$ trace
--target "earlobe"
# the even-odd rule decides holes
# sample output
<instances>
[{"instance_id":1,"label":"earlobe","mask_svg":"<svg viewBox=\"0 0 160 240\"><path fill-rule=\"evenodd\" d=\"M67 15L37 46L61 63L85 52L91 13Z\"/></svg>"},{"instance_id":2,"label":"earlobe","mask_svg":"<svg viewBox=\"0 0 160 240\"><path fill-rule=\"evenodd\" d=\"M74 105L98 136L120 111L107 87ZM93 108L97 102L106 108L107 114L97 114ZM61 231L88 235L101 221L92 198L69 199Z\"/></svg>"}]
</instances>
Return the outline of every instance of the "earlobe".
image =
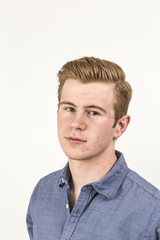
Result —
<instances>
[{"instance_id":1,"label":"earlobe","mask_svg":"<svg viewBox=\"0 0 160 240\"><path fill-rule=\"evenodd\" d=\"M119 119L116 125L115 130L114 138L116 139L120 137L126 130L130 121L130 116L128 115L124 115L123 117Z\"/></svg>"}]
</instances>

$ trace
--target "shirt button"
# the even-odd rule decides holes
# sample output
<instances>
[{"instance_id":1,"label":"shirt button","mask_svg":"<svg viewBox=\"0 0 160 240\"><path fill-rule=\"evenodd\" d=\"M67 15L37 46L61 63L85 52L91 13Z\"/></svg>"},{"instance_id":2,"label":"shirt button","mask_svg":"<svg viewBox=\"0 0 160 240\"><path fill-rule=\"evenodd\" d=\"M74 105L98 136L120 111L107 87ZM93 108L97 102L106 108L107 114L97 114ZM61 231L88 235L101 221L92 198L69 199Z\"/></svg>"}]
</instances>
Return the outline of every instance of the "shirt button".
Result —
<instances>
[{"instance_id":1,"label":"shirt button","mask_svg":"<svg viewBox=\"0 0 160 240\"><path fill-rule=\"evenodd\" d=\"M67 203L66 205L66 209L68 209L69 208L69 204Z\"/></svg>"},{"instance_id":2,"label":"shirt button","mask_svg":"<svg viewBox=\"0 0 160 240\"><path fill-rule=\"evenodd\" d=\"M64 178L61 179L64 184Z\"/></svg>"}]
</instances>

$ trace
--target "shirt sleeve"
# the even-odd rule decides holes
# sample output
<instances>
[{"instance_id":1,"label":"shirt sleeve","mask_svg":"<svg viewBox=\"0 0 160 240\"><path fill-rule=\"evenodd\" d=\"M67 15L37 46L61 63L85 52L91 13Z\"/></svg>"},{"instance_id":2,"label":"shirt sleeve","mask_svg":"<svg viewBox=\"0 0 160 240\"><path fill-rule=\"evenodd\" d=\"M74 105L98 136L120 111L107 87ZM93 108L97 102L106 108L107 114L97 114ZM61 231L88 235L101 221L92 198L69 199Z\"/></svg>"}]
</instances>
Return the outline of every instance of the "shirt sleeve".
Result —
<instances>
[{"instance_id":1,"label":"shirt sleeve","mask_svg":"<svg viewBox=\"0 0 160 240\"><path fill-rule=\"evenodd\" d=\"M149 227L147 231L146 238L144 239L153 240L160 240L160 210L157 215L151 220L151 225Z\"/></svg>"},{"instance_id":2,"label":"shirt sleeve","mask_svg":"<svg viewBox=\"0 0 160 240\"><path fill-rule=\"evenodd\" d=\"M160 223L157 229L157 236L156 240L160 240Z\"/></svg>"},{"instance_id":3,"label":"shirt sleeve","mask_svg":"<svg viewBox=\"0 0 160 240\"><path fill-rule=\"evenodd\" d=\"M159 240L160 240L160 213L159 211L157 218L158 221L157 222L155 230L157 231L155 231L156 233L156 237L152 239Z\"/></svg>"},{"instance_id":4,"label":"shirt sleeve","mask_svg":"<svg viewBox=\"0 0 160 240\"><path fill-rule=\"evenodd\" d=\"M156 240L160 240L160 219L159 217L158 225L156 230L156 234L157 234Z\"/></svg>"},{"instance_id":5,"label":"shirt sleeve","mask_svg":"<svg viewBox=\"0 0 160 240\"><path fill-rule=\"evenodd\" d=\"M33 223L31 214L30 205L29 205L26 218L27 229L29 234L30 240L33 240Z\"/></svg>"},{"instance_id":6,"label":"shirt sleeve","mask_svg":"<svg viewBox=\"0 0 160 240\"><path fill-rule=\"evenodd\" d=\"M39 184L41 180L40 180L34 189L32 194L30 200L27 212L26 219L27 228L30 239L30 240L34 240L34 223L32 214L32 210L36 201L38 188L39 186Z\"/></svg>"}]
</instances>

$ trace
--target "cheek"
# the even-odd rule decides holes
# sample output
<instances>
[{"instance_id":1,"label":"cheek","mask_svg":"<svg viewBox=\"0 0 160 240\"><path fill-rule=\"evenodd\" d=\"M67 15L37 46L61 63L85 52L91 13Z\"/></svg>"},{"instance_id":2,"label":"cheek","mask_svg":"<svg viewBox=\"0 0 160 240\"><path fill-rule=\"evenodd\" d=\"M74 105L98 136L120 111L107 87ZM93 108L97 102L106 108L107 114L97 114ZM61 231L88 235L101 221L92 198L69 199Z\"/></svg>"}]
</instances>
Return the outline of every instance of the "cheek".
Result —
<instances>
[{"instance_id":1,"label":"cheek","mask_svg":"<svg viewBox=\"0 0 160 240\"><path fill-rule=\"evenodd\" d=\"M64 123L66 122L66 118L64 114L61 114L61 112L59 112L57 117L57 121L59 125L63 126ZM62 124L62 125L61 125L61 124Z\"/></svg>"},{"instance_id":2,"label":"cheek","mask_svg":"<svg viewBox=\"0 0 160 240\"><path fill-rule=\"evenodd\" d=\"M99 148L103 147L104 141L103 137L102 136L98 136L96 142L95 147L96 148L94 149Z\"/></svg>"},{"instance_id":3,"label":"cheek","mask_svg":"<svg viewBox=\"0 0 160 240\"><path fill-rule=\"evenodd\" d=\"M100 147L103 145L105 135L103 130L102 129L98 127L94 127L91 131L89 135L89 137L91 141L95 148Z\"/></svg>"},{"instance_id":4,"label":"cheek","mask_svg":"<svg viewBox=\"0 0 160 240\"><path fill-rule=\"evenodd\" d=\"M57 120L58 132L62 132L68 129L70 125L70 120L68 116L66 116L62 115L64 116L58 115Z\"/></svg>"},{"instance_id":5,"label":"cheek","mask_svg":"<svg viewBox=\"0 0 160 240\"><path fill-rule=\"evenodd\" d=\"M98 147L102 147L106 141L106 136L102 131L101 135L98 136L97 139L96 143Z\"/></svg>"},{"instance_id":6,"label":"cheek","mask_svg":"<svg viewBox=\"0 0 160 240\"><path fill-rule=\"evenodd\" d=\"M64 122L62 118L59 116L58 115L57 122L58 126L63 126L61 124Z\"/></svg>"},{"instance_id":7,"label":"cheek","mask_svg":"<svg viewBox=\"0 0 160 240\"><path fill-rule=\"evenodd\" d=\"M93 129L93 134L91 138L96 140L96 144L99 146L101 146L111 139L112 139L113 135L113 130L111 126L107 126L105 123L104 125L99 128L99 127Z\"/></svg>"},{"instance_id":8,"label":"cheek","mask_svg":"<svg viewBox=\"0 0 160 240\"><path fill-rule=\"evenodd\" d=\"M64 119L62 117L58 116L57 119L57 123L58 133L62 132L64 127L65 123Z\"/></svg>"}]
</instances>

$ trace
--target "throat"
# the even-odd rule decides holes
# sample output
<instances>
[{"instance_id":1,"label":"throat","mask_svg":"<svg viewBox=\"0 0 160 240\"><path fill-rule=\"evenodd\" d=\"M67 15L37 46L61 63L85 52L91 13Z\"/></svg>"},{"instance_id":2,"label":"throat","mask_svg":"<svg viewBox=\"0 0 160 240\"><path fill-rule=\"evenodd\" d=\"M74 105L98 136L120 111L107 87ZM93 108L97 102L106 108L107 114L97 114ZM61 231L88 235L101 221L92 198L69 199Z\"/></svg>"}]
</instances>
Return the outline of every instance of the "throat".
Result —
<instances>
[{"instance_id":1,"label":"throat","mask_svg":"<svg viewBox=\"0 0 160 240\"><path fill-rule=\"evenodd\" d=\"M74 199L70 196L69 204L70 206L70 211L71 213L73 209L75 204L76 204L76 200Z\"/></svg>"},{"instance_id":2,"label":"throat","mask_svg":"<svg viewBox=\"0 0 160 240\"><path fill-rule=\"evenodd\" d=\"M72 181L71 180L70 187L70 195L69 202L70 208L70 212L73 210L74 206L76 203L80 193L80 190L75 190L74 186L73 185Z\"/></svg>"}]
</instances>

